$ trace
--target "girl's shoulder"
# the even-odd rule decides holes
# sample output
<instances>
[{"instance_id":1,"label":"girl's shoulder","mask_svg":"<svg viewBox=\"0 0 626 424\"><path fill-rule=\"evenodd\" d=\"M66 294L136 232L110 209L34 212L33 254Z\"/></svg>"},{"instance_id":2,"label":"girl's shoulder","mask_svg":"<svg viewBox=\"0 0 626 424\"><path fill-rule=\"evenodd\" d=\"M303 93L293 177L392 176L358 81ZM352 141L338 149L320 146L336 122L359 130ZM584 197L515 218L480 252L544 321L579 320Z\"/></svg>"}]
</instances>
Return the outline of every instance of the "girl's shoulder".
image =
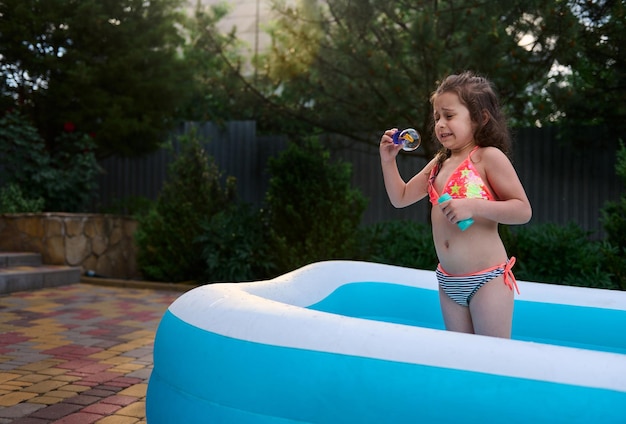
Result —
<instances>
[{"instance_id":1,"label":"girl's shoulder","mask_svg":"<svg viewBox=\"0 0 626 424\"><path fill-rule=\"evenodd\" d=\"M483 162L490 163L488 162L495 161L508 160L507 155L503 151L496 147L490 146L480 147L475 150L472 155L472 160L474 163Z\"/></svg>"}]
</instances>

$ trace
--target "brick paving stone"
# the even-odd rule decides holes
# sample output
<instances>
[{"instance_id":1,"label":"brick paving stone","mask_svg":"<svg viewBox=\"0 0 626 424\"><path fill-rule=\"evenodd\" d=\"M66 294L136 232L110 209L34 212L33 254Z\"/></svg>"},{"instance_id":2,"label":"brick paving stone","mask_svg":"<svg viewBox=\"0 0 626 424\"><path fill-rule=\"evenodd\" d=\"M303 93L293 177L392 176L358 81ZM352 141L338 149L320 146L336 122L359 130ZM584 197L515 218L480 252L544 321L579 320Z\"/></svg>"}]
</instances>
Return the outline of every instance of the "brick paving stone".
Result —
<instances>
[{"instance_id":1,"label":"brick paving stone","mask_svg":"<svg viewBox=\"0 0 626 424\"><path fill-rule=\"evenodd\" d=\"M52 395L45 395L39 396L31 399L30 402L45 405L52 405L64 401L64 398L60 397L50 396Z\"/></svg>"},{"instance_id":2,"label":"brick paving stone","mask_svg":"<svg viewBox=\"0 0 626 424\"><path fill-rule=\"evenodd\" d=\"M96 422L98 423L95 424L139 424L140 422L137 418L131 417L125 417L114 415L116 416L112 416L106 417Z\"/></svg>"},{"instance_id":3,"label":"brick paving stone","mask_svg":"<svg viewBox=\"0 0 626 424\"><path fill-rule=\"evenodd\" d=\"M81 412L71 414L56 421L52 424L89 424L94 423L104 417L99 414L86 413L81 411Z\"/></svg>"},{"instance_id":4,"label":"brick paving stone","mask_svg":"<svg viewBox=\"0 0 626 424\"><path fill-rule=\"evenodd\" d=\"M57 404L51 405L41 409L29 415L32 416L30 417L47 419L53 421L61 418L71 414L83 408L81 405L72 404L64 403L59 403Z\"/></svg>"},{"instance_id":5,"label":"brick paving stone","mask_svg":"<svg viewBox=\"0 0 626 424\"><path fill-rule=\"evenodd\" d=\"M165 309L182 293L178 292L96 286L77 284L27 292L17 292L0 298L0 424L50 424L56 422L84 424L94 422L101 424L145 424L145 388L152 370L154 334ZM15 416L7 417L2 414L11 413Z\"/></svg>"},{"instance_id":6,"label":"brick paving stone","mask_svg":"<svg viewBox=\"0 0 626 424\"><path fill-rule=\"evenodd\" d=\"M95 403L84 408L82 411L96 414L105 415L111 415L115 412L121 408L121 406L108 403L98 402L100 403Z\"/></svg>"},{"instance_id":7,"label":"brick paving stone","mask_svg":"<svg viewBox=\"0 0 626 424\"><path fill-rule=\"evenodd\" d=\"M61 381L48 380L44 380L46 381L39 382L24 388L23 391L34 393L39 393L41 394L49 392L67 384Z\"/></svg>"},{"instance_id":8,"label":"brick paving stone","mask_svg":"<svg viewBox=\"0 0 626 424\"><path fill-rule=\"evenodd\" d=\"M145 417L145 402L139 401L131 404L122 408L116 412L116 415L120 415L141 418Z\"/></svg>"},{"instance_id":9,"label":"brick paving stone","mask_svg":"<svg viewBox=\"0 0 626 424\"><path fill-rule=\"evenodd\" d=\"M102 400L104 403L108 403L121 406L126 406L131 404L136 401L137 401L137 397L133 396L121 395L115 395Z\"/></svg>"},{"instance_id":10,"label":"brick paving stone","mask_svg":"<svg viewBox=\"0 0 626 424\"><path fill-rule=\"evenodd\" d=\"M66 402L69 403L81 405L86 406L86 405L90 405L101 400L101 398L96 396L83 395L79 395L66 399Z\"/></svg>"},{"instance_id":11,"label":"brick paving stone","mask_svg":"<svg viewBox=\"0 0 626 424\"><path fill-rule=\"evenodd\" d=\"M37 396L35 393L29 393L18 391L12 392L2 396L0 396L0 407L5 406L13 406L22 402L27 401Z\"/></svg>"},{"instance_id":12,"label":"brick paving stone","mask_svg":"<svg viewBox=\"0 0 626 424\"><path fill-rule=\"evenodd\" d=\"M146 396L147 390L147 384L143 383L145 384L136 384L130 387L119 392L119 395L127 396L142 397Z\"/></svg>"},{"instance_id":13,"label":"brick paving stone","mask_svg":"<svg viewBox=\"0 0 626 424\"><path fill-rule=\"evenodd\" d=\"M24 417L26 418L20 418L11 422L11 424L49 424L49 421L46 419L33 418L29 417Z\"/></svg>"},{"instance_id":14,"label":"brick paving stone","mask_svg":"<svg viewBox=\"0 0 626 424\"><path fill-rule=\"evenodd\" d=\"M22 377L22 374L16 373L0 373L0 384L4 382L8 381Z\"/></svg>"},{"instance_id":15,"label":"brick paving stone","mask_svg":"<svg viewBox=\"0 0 626 424\"><path fill-rule=\"evenodd\" d=\"M0 409L0 418L13 419L27 415L32 413L44 407L44 405L26 402L25 403L21 403L8 407Z\"/></svg>"},{"instance_id":16,"label":"brick paving stone","mask_svg":"<svg viewBox=\"0 0 626 424\"><path fill-rule=\"evenodd\" d=\"M88 396L95 396L100 398L104 398L112 396L116 394L116 392L111 391L107 390L95 389L91 389L81 393Z\"/></svg>"}]
</instances>

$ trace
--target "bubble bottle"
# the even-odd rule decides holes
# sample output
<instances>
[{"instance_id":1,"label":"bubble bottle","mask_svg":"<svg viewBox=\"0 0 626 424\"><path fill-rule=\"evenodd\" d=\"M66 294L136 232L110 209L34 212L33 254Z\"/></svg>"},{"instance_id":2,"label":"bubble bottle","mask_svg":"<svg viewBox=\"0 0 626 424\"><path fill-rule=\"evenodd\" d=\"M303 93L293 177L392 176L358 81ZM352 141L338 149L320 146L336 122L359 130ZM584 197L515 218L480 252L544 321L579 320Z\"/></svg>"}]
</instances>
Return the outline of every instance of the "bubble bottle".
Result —
<instances>
[{"instance_id":1,"label":"bubble bottle","mask_svg":"<svg viewBox=\"0 0 626 424\"><path fill-rule=\"evenodd\" d=\"M408 128L401 131L397 131L392 135L393 143L398 145L401 144L403 150L408 151L413 151L419 147L421 143L421 137L418 131L412 128Z\"/></svg>"}]
</instances>

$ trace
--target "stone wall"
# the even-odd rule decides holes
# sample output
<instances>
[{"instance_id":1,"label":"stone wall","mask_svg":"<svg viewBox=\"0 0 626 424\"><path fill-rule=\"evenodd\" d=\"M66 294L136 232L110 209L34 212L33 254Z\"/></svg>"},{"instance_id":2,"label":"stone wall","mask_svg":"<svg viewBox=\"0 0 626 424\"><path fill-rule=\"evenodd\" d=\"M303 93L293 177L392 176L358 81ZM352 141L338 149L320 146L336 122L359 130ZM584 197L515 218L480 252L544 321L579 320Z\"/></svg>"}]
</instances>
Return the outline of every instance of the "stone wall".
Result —
<instances>
[{"instance_id":1,"label":"stone wall","mask_svg":"<svg viewBox=\"0 0 626 424\"><path fill-rule=\"evenodd\" d=\"M43 264L81 266L84 272L91 270L100 275L113 278L135 278L139 276L136 263L136 248L133 237L137 227L137 222L131 218L115 215L58 213L41 213L37 214L8 214L0 215L0 251L41 252Z\"/></svg>"}]
</instances>

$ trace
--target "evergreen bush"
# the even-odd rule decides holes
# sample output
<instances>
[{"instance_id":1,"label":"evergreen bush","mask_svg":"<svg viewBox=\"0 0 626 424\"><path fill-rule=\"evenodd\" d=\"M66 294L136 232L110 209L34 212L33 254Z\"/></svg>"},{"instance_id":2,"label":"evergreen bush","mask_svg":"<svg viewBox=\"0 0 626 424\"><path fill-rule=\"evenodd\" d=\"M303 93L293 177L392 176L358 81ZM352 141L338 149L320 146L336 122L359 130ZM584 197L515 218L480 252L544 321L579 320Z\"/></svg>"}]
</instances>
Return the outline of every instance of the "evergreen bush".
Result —
<instances>
[{"instance_id":1,"label":"evergreen bush","mask_svg":"<svg viewBox=\"0 0 626 424\"><path fill-rule=\"evenodd\" d=\"M20 187L24 199L44 199L43 210L62 212L81 212L88 207L97 190L96 178L100 170L94 151L95 144L90 136L76 131L73 125L68 125L67 130L55 140L56 150L49 150L35 128L19 113L9 112L0 118L0 179L5 185L13 183Z\"/></svg>"},{"instance_id":2,"label":"evergreen bush","mask_svg":"<svg viewBox=\"0 0 626 424\"><path fill-rule=\"evenodd\" d=\"M612 272L614 281L624 290L626 290L626 196L622 195L618 201L614 202L608 202L602 210L602 220L603 226L607 234L607 240L609 245L605 247L606 264L607 268ZM617 154L616 169L616 173L626 185L626 148L620 140L620 147Z\"/></svg>"},{"instance_id":3,"label":"evergreen bush","mask_svg":"<svg viewBox=\"0 0 626 424\"><path fill-rule=\"evenodd\" d=\"M137 217L139 225L136 234L138 249L138 263L144 278L157 281L179 282L200 279L204 274L205 263L201 254L202 250L196 239L202 231L202 223L217 213L226 209L235 201L235 182L233 178L228 178L223 188L220 180L221 174L212 157L207 156L195 132L179 137L181 151L168 168L168 177L153 207L145 214Z\"/></svg>"},{"instance_id":4,"label":"evergreen bush","mask_svg":"<svg viewBox=\"0 0 626 424\"><path fill-rule=\"evenodd\" d=\"M35 213L42 212L44 205L44 199L40 197L36 198L26 198L18 184L10 183L0 189L0 214Z\"/></svg>"},{"instance_id":5,"label":"evergreen bush","mask_svg":"<svg viewBox=\"0 0 626 424\"><path fill-rule=\"evenodd\" d=\"M531 281L568 285L602 288L617 288L616 284L612 282L611 275L604 267L604 251L601 243L589 240L589 234L575 224L571 223L566 226L560 226L556 224L547 223L528 226L516 227L501 233L509 255L515 256L518 260L514 270L517 279Z\"/></svg>"},{"instance_id":6,"label":"evergreen bush","mask_svg":"<svg viewBox=\"0 0 626 424\"><path fill-rule=\"evenodd\" d=\"M270 180L266 198L266 209L263 214L268 226L270 244L278 273L287 272L313 262L334 259L347 259L355 256L357 249L357 236L362 214L366 206L366 199L358 190L351 188L351 167L349 163L331 161L329 152L315 139L307 139L300 145L293 142L277 157L271 158L269 162Z\"/></svg>"},{"instance_id":7,"label":"evergreen bush","mask_svg":"<svg viewBox=\"0 0 626 424\"><path fill-rule=\"evenodd\" d=\"M271 276L274 269L271 252L266 235L266 230L261 219L261 212L244 203L233 205L227 209L216 213L202 224L202 232L196 240L202 247L201 251L205 266L204 270L203 281L208 282L236 282L267 279Z\"/></svg>"},{"instance_id":8,"label":"evergreen bush","mask_svg":"<svg viewBox=\"0 0 626 424\"><path fill-rule=\"evenodd\" d=\"M412 221L391 221L369 225L362 229L361 240L363 244L363 259L367 261L414 268L419 269L434 270L438 262L432 239L431 227Z\"/></svg>"}]
</instances>

